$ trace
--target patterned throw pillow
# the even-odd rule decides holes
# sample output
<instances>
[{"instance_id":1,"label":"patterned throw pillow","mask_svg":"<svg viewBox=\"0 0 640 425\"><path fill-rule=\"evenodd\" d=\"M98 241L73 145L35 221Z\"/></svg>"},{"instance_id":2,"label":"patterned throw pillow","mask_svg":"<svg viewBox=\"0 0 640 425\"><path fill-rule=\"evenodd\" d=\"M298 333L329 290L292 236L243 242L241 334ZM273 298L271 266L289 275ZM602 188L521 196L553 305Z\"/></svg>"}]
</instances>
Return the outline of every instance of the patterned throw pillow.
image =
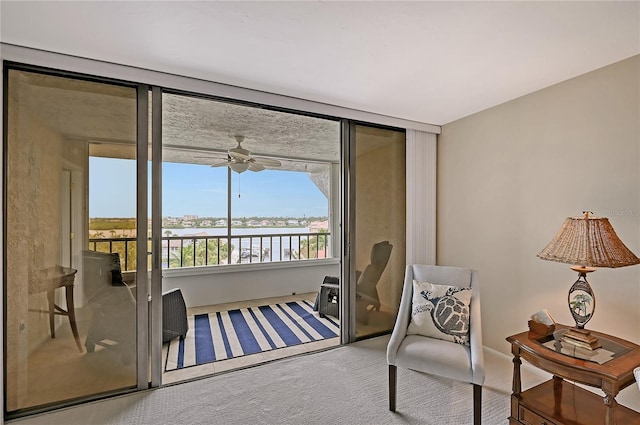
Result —
<instances>
[{"instance_id":1,"label":"patterned throw pillow","mask_svg":"<svg viewBox=\"0 0 640 425\"><path fill-rule=\"evenodd\" d=\"M406 334L416 334L436 338L469 346L469 323L470 303L472 292L471 287L460 287L427 283L413 280L413 292L411 320Z\"/></svg>"}]
</instances>

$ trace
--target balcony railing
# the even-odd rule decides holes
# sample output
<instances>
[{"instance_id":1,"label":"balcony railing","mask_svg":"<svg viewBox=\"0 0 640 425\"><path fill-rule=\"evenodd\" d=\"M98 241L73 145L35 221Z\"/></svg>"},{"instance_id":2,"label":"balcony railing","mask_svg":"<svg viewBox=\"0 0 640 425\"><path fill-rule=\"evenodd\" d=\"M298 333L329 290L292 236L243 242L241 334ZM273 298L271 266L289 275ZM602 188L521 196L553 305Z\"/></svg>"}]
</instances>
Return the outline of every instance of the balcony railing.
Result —
<instances>
[{"instance_id":1,"label":"balcony railing","mask_svg":"<svg viewBox=\"0 0 640 425\"><path fill-rule=\"evenodd\" d=\"M291 261L301 261L311 259L328 258L327 251L330 244L330 233L282 233L280 234L260 234L209 236L168 236L162 237L162 269L174 268L245 263L257 263ZM120 256L123 271L135 270L136 246L136 238L93 238L89 239L89 250L113 253L117 252ZM147 251L151 251L151 239Z\"/></svg>"}]
</instances>

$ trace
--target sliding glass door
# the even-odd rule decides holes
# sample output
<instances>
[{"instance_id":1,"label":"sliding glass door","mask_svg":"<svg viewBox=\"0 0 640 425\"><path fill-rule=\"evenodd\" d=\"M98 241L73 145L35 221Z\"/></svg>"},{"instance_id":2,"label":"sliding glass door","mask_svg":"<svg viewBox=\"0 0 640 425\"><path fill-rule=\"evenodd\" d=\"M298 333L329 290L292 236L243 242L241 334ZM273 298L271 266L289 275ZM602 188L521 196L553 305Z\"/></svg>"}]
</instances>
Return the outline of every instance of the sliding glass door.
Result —
<instances>
[{"instance_id":1,"label":"sliding glass door","mask_svg":"<svg viewBox=\"0 0 640 425\"><path fill-rule=\"evenodd\" d=\"M6 69L6 136L4 148L5 196L5 368L6 394L5 413L10 416L52 405L58 405L139 386L136 313L138 206L138 189L148 183L138 177L137 156L139 88L17 69ZM141 375L146 385L146 370Z\"/></svg>"},{"instance_id":2,"label":"sliding glass door","mask_svg":"<svg viewBox=\"0 0 640 425\"><path fill-rule=\"evenodd\" d=\"M339 191L340 123L335 120L221 100L216 98L164 91L162 99L163 110L162 165L162 248L163 290L180 291L186 303L188 330L166 341L163 383L248 365L338 343L340 320L337 313L337 296L322 304L315 301L325 276L339 277L340 239L335 237L340 226Z\"/></svg>"},{"instance_id":3,"label":"sliding glass door","mask_svg":"<svg viewBox=\"0 0 640 425\"><path fill-rule=\"evenodd\" d=\"M170 344L162 355L162 292L180 288L191 311L217 304L290 296L300 297L313 315L334 316L337 328L349 320L349 333L342 328L343 342L387 332L393 327L401 292L405 258L405 132L342 121L349 131L348 161L340 151L340 122L334 119L263 108L151 87L12 65L5 68L4 212L5 356L5 416L9 418L113 394L161 385L163 367L168 371ZM340 291L328 292L327 303L313 306L325 277L340 277ZM344 217L344 186L348 187L349 213ZM349 240L340 236L345 228Z\"/></svg>"},{"instance_id":4,"label":"sliding glass door","mask_svg":"<svg viewBox=\"0 0 640 425\"><path fill-rule=\"evenodd\" d=\"M350 262L355 271L352 275L355 281L355 313L355 338L361 338L389 332L393 327L397 313L402 289L404 276L406 239L405 234L405 132L356 124L351 124L351 151L350 158L352 195L351 200L353 211L350 228Z\"/></svg>"}]
</instances>

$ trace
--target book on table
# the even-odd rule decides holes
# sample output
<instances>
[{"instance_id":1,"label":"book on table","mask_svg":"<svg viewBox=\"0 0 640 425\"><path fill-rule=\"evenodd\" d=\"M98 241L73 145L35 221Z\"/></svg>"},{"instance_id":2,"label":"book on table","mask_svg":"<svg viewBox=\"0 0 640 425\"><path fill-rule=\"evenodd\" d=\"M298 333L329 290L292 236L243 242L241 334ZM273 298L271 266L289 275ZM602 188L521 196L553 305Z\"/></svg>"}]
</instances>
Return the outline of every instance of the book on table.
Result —
<instances>
[{"instance_id":1,"label":"book on table","mask_svg":"<svg viewBox=\"0 0 640 425\"><path fill-rule=\"evenodd\" d=\"M602 345L599 341L597 337L591 335L589 331L582 329L572 328L565 332L561 338L564 341L569 344L572 344L576 346L581 348L593 350L602 347Z\"/></svg>"},{"instance_id":2,"label":"book on table","mask_svg":"<svg viewBox=\"0 0 640 425\"><path fill-rule=\"evenodd\" d=\"M594 362L599 364L603 364L610 360L614 357L615 353L605 349L599 348L594 350L581 348L572 344L569 344L561 340L560 343L560 352L563 354L580 359Z\"/></svg>"}]
</instances>

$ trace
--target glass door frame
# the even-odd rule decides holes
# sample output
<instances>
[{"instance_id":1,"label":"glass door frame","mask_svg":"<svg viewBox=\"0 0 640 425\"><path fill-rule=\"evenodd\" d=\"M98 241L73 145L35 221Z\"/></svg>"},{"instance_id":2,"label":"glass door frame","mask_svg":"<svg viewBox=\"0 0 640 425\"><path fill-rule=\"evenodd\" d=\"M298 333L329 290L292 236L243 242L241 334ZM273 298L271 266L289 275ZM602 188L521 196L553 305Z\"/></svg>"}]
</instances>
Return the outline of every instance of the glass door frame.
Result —
<instances>
[{"instance_id":1,"label":"glass door frame","mask_svg":"<svg viewBox=\"0 0 640 425\"><path fill-rule=\"evenodd\" d=\"M341 303L342 307L341 314L344 318L342 322L343 328L341 344L346 344L382 335L389 334L391 330L376 333L360 337L356 337L356 287L357 283L356 276L356 255L357 245L356 222L357 218L356 201L356 172L357 168L356 151L356 126L362 126L402 132L406 134L407 129L354 120L342 119L342 167L343 179L342 183L343 203L343 231L342 235L343 251L341 292L342 296ZM406 246L406 234L405 241Z\"/></svg>"},{"instance_id":2,"label":"glass door frame","mask_svg":"<svg viewBox=\"0 0 640 425\"><path fill-rule=\"evenodd\" d=\"M81 401L89 401L103 398L108 395L121 394L160 386L162 345L161 340L162 329L161 320L161 280L157 278L159 271L152 273L153 278L149 286L148 248L148 189L149 115L149 94L151 89L148 85L92 75L3 60L2 64L3 74L3 210L3 251L2 255L3 267L3 351L3 402L7 393L6 366L7 335L6 328L8 323L7 310L7 214L8 202L7 191L8 177L7 173L8 121L8 88L10 71L29 72L52 76L131 88L136 90L136 126L136 228L136 243L138 248L146 248L136 250L136 299L143 302L136 302L136 388L126 387L105 393L87 394ZM153 163L152 168L154 185L152 191L154 205L159 202L161 180L154 176L159 172L161 161L160 139L161 135L161 120L157 124L154 119L153 138ZM3 419L13 419L32 414L51 410L52 406L59 408L78 404L78 399L74 399L7 412L5 403ZM153 225L161 226L161 220L157 220ZM157 298L150 296L156 292L160 294ZM159 101L154 98L154 109Z\"/></svg>"}]
</instances>

